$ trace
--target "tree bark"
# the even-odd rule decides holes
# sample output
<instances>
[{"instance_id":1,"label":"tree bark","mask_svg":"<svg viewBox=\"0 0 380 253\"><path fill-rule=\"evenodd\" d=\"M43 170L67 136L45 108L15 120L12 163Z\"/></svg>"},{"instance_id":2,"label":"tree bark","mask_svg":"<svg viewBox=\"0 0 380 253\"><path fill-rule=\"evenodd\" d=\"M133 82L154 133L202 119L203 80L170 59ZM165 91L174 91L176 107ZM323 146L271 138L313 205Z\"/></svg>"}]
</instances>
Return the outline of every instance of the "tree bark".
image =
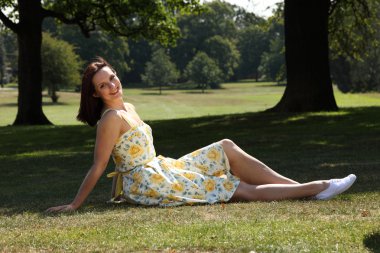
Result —
<instances>
[{"instance_id":1,"label":"tree bark","mask_svg":"<svg viewBox=\"0 0 380 253\"><path fill-rule=\"evenodd\" d=\"M283 96L278 104L268 111L296 112L315 111L334 111L338 109L333 92L329 64L328 29L328 15L330 4L330 0L285 0L285 46L286 50L285 53L287 73L287 85Z\"/></svg>"},{"instance_id":2,"label":"tree bark","mask_svg":"<svg viewBox=\"0 0 380 253\"><path fill-rule=\"evenodd\" d=\"M17 34L19 50L18 67L18 110L14 125L34 125L51 124L42 111L42 77L41 54L42 32L42 23L43 17L41 4L39 0L19 0L19 29Z\"/></svg>"}]
</instances>

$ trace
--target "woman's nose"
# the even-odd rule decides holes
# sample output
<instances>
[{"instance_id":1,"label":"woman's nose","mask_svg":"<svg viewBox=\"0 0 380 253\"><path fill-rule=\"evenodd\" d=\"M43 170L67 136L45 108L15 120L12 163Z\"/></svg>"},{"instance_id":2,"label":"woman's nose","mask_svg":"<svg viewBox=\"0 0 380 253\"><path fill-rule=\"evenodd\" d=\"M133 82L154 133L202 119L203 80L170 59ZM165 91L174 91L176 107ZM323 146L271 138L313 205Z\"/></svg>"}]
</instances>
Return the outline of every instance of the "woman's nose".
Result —
<instances>
[{"instance_id":1,"label":"woman's nose","mask_svg":"<svg viewBox=\"0 0 380 253\"><path fill-rule=\"evenodd\" d=\"M117 85L113 82L110 82L109 85L110 88L115 88L116 86Z\"/></svg>"}]
</instances>

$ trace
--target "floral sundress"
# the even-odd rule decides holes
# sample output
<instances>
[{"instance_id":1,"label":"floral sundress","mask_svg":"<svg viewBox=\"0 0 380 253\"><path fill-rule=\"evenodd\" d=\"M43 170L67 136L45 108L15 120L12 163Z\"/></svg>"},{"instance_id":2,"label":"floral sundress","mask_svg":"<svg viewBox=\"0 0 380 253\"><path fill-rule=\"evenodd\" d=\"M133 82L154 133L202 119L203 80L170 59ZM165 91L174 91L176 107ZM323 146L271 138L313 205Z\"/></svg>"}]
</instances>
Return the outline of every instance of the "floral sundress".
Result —
<instances>
[{"instance_id":1,"label":"floral sundress","mask_svg":"<svg viewBox=\"0 0 380 253\"><path fill-rule=\"evenodd\" d=\"M239 178L231 174L229 162L221 144L217 142L197 150L178 159L169 158L161 156L157 156L153 144L152 130L149 125L143 122L136 125L131 124L125 114L118 111L116 112L132 127L120 137L114 147L112 153L113 159L116 165L115 172L108 174L108 177L117 177L116 190L111 202L120 202L125 201L132 203L146 205L173 206L187 204L225 202L230 199L238 186L240 182ZM109 109L102 114L104 115Z\"/></svg>"}]
</instances>

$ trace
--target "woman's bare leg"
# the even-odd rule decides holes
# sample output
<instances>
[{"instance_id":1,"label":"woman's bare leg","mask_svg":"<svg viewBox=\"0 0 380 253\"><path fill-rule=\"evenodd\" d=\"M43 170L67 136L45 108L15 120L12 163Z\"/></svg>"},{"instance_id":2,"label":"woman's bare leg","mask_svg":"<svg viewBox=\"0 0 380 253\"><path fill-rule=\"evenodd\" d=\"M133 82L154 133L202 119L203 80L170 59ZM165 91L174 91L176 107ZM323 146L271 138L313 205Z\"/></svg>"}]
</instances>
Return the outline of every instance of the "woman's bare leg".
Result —
<instances>
[{"instance_id":1,"label":"woman's bare leg","mask_svg":"<svg viewBox=\"0 0 380 253\"><path fill-rule=\"evenodd\" d=\"M230 201L268 201L290 199L294 199L314 196L327 188L329 185L328 181L322 180L301 184L276 184L256 185L252 185L241 181L239 185L233 195Z\"/></svg>"},{"instance_id":2,"label":"woman's bare leg","mask_svg":"<svg viewBox=\"0 0 380 253\"><path fill-rule=\"evenodd\" d=\"M226 154L229 161L232 173L243 181L247 183L252 185L275 184L299 184L299 183L291 179L285 177L279 174L257 159L251 156L245 152L239 147L235 143L228 139L225 139L220 141Z\"/></svg>"}]
</instances>

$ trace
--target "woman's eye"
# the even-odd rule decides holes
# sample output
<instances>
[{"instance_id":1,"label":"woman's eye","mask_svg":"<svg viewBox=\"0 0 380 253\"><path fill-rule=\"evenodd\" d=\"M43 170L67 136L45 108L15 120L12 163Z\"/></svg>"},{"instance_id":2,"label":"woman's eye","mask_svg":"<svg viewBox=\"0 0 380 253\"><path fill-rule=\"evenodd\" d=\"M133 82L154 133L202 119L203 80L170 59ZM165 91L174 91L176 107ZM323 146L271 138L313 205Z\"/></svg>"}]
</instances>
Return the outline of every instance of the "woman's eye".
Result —
<instances>
[{"instance_id":1,"label":"woman's eye","mask_svg":"<svg viewBox=\"0 0 380 253\"><path fill-rule=\"evenodd\" d=\"M101 85L100 86L101 89L104 88L105 85L103 84Z\"/></svg>"}]
</instances>

